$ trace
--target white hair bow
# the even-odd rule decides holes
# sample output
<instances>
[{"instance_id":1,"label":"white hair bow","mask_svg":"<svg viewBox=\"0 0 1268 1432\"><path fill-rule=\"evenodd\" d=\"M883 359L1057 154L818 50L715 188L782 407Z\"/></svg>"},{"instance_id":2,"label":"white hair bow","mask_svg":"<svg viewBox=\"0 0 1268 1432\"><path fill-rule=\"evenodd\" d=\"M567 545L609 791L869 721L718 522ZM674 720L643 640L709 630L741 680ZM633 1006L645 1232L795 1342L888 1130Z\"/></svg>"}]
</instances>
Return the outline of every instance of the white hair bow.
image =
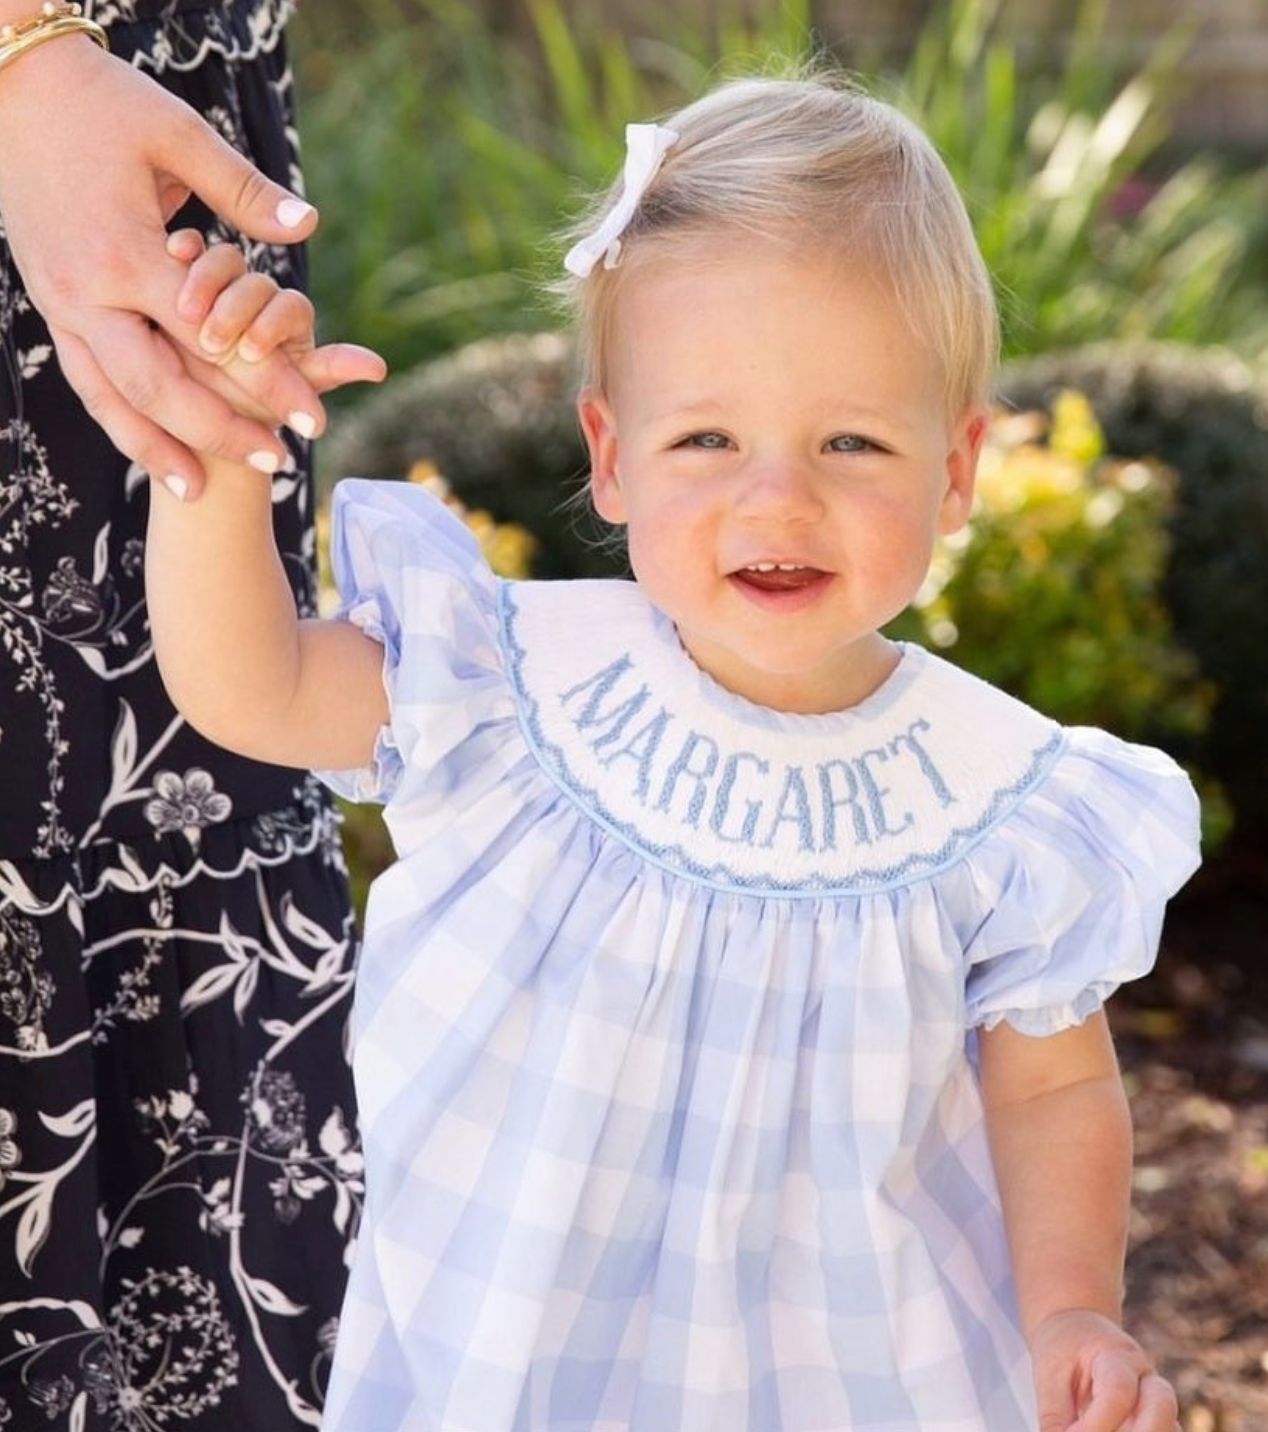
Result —
<instances>
[{"instance_id":1,"label":"white hair bow","mask_svg":"<svg viewBox=\"0 0 1268 1432\"><path fill-rule=\"evenodd\" d=\"M679 137L676 131L653 124L628 124L625 133L627 151L623 172L623 183L621 196L596 230L576 243L564 258L565 268L576 277L586 278L601 258L606 269L616 268L619 256L622 234L630 222L646 189L660 167L666 152Z\"/></svg>"}]
</instances>

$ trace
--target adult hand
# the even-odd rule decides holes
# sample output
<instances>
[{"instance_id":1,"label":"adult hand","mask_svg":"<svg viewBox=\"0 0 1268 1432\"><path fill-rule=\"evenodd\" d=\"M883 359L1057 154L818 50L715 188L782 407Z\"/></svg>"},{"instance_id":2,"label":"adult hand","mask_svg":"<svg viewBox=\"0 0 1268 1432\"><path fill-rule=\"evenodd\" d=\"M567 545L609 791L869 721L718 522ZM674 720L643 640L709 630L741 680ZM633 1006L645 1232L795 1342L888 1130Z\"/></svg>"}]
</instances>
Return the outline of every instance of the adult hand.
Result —
<instances>
[{"instance_id":1,"label":"adult hand","mask_svg":"<svg viewBox=\"0 0 1268 1432\"><path fill-rule=\"evenodd\" d=\"M177 310L186 268L166 252L166 223L193 192L231 226L260 241L287 243L305 238L316 225L316 210L260 174L189 107L132 67L108 55L86 37L72 36L40 46L0 73L0 209L9 245L29 294L48 325L63 371L88 410L119 449L188 500L198 496L205 478L196 450L269 470L284 464L287 450L271 426L241 416L223 399L174 363L174 341L196 352L202 315L192 306ZM271 364L259 376L255 397L276 420L310 437L321 429L325 416L314 389L293 366Z\"/></svg>"}]
</instances>

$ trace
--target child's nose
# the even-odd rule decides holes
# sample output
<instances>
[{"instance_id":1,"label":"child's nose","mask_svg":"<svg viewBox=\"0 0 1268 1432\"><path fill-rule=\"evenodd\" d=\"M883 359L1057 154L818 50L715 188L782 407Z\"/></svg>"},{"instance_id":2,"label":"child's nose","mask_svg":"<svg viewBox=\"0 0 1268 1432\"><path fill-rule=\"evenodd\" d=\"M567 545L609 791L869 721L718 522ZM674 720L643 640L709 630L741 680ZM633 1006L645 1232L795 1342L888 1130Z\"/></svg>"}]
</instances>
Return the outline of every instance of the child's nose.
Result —
<instances>
[{"instance_id":1,"label":"child's nose","mask_svg":"<svg viewBox=\"0 0 1268 1432\"><path fill-rule=\"evenodd\" d=\"M768 457L755 457L750 462L737 498L737 510L742 516L769 519L812 521L824 516L824 506L820 493L817 475L810 465L795 457L784 455L773 455Z\"/></svg>"}]
</instances>

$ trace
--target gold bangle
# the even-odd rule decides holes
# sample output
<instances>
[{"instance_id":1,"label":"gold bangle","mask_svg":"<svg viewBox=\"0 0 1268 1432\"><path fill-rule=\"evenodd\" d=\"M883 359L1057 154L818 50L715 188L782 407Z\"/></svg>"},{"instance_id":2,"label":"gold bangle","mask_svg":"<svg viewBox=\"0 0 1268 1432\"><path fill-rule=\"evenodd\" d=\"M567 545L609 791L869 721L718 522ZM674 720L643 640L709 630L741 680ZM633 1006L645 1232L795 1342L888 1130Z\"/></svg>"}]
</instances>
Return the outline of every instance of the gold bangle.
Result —
<instances>
[{"instance_id":1,"label":"gold bangle","mask_svg":"<svg viewBox=\"0 0 1268 1432\"><path fill-rule=\"evenodd\" d=\"M108 49L108 42L103 28L83 15L82 5L78 3L56 3L52 0L45 0L39 14L23 22L0 25L0 71L28 51L46 42L64 35L80 33L87 35L104 49Z\"/></svg>"}]
</instances>

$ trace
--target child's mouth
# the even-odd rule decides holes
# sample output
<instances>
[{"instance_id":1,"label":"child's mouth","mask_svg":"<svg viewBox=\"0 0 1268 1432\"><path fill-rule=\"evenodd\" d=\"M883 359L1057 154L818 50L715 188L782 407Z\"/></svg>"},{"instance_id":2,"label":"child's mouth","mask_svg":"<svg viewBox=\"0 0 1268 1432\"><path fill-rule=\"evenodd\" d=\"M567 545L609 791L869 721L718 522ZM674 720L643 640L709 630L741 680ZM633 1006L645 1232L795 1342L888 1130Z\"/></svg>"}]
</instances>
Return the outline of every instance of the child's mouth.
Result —
<instances>
[{"instance_id":1,"label":"child's mouth","mask_svg":"<svg viewBox=\"0 0 1268 1432\"><path fill-rule=\"evenodd\" d=\"M764 591L778 592L799 590L822 579L826 575L820 569L791 563L760 562L743 567L732 573L735 579Z\"/></svg>"}]
</instances>

